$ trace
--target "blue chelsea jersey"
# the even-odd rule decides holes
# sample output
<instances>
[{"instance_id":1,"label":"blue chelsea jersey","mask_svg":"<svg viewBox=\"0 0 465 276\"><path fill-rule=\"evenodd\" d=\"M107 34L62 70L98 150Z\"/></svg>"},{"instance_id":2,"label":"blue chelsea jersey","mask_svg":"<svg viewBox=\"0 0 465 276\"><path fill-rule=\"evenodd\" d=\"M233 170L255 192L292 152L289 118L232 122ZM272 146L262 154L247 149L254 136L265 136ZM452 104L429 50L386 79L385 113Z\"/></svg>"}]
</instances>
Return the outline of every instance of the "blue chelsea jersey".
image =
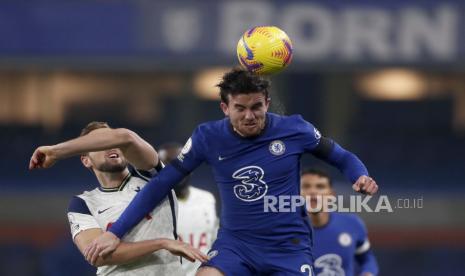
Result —
<instances>
[{"instance_id":1,"label":"blue chelsea jersey","mask_svg":"<svg viewBox=\"0 0 465 276\"><path fill-rule=\"evenodd\" d=\"M370 245L367 236L366 228L360 218L355 215L350 214L330 213L330 218L328 223L322 227L314 227L314 243L313 254L315 259L314 266L315 275L354 276L354 268L355 256L366 252L370 249Z\"/></svg>"},{"instance_id":2,"label":"blue chelsea jersey","mask_svg":"<svg viewBox=\"0 0 465 276\"><path fill-rule=\"evenodd\" d=\"M300 115L282 116L267 112L265 129L259 136L251 138L244 138L235 133L228 118L222 120L205 123L198 126L183 148L178 158L178 167L187 172L192 171L203 162L207 162L212 168L215 180L218 186L222 200L221 231L227 231L247 241L263 244L289 246L298 249L301 245L308 248L311 241L311 228L304 207L298 208L293 212L264 212L264 197L269 196L285 196L300 195L300 157L305 152L311 152L319 143L321 136L314 126L303 119Z\"/></svg>"}]
</instances>

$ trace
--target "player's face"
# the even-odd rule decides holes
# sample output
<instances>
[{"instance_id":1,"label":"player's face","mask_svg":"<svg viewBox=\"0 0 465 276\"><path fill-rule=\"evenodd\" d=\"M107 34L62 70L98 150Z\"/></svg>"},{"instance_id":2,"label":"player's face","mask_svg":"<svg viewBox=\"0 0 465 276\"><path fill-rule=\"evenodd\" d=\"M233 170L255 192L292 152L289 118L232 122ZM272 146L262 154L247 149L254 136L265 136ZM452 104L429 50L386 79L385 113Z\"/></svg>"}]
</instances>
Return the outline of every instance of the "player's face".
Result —
<instances>
[{"instance_id":1,"label":"player's face","mask_svg":"<svg viewBox=\"0 0 465 276\"><path fill-rule=\"evenodd\" d=\"M259 135L265 126L266 113L270 102L262 92L248 94L228 95L229 100L228 104L222 102L221 107L225 115L229 117L234 130L243 137L250 137Z\"/></svg>"},{"instance_id":2,"label":"player's face","mask_svg":"<svg viewBox=\"0 0 465 276\"><path fill-rule=\"evenodd\" d=\"M81 159L83 163L86 167L94 169L101 172L108 172L110 173L121 172L125 170L128 164L125 158L120 149L110 149L110 150L94 152L90 152Z\"/></svg>"},{"instance_id":3,"label":"player's face","mask_svg":"<svg viewBox=\"0 0 465 276\"><path fill-rule=\"evenodd\" d=\"M326 196L333 195L333 191L329 182L328 178L313 174L304 174L301 178L301 195L307 198L308 196L310 199L310 207L315 210L318 206L317 198L320 197L324 198Z\"/></svg>"}]
</instances>

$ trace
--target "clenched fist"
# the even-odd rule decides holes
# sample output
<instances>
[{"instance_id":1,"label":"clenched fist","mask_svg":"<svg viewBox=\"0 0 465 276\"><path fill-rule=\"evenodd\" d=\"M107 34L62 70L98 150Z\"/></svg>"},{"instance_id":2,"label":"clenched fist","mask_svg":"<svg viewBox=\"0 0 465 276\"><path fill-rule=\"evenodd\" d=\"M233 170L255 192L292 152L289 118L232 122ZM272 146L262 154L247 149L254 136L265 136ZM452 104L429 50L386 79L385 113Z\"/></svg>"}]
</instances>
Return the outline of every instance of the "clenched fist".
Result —
<instances>
[{"instance_id":1,"label":"clenched fist","mask_svg":"<svg viewBox=\"0 0 465 276\"><path fill-rule=\"evenodd\" d=\"M353 184L352 188L357 192L359 192L363 194L373 195L374 194L378 191L378 186L375 180L368 176L360 176L357 181Z\"/></svg>"},{"instance_id":2,"label":"clenched fist","mask_svg":"<svg viewBox=\"0 0 465 276\"><path fill-rule=\"evenodd\" d=\"M33 154L30 160L29 167L30 170L34 169L45 168L49 168L55 164L58 159L54 153L53 150L52 146L41 146L36 149Z\"/></svg>"}]
</instances>

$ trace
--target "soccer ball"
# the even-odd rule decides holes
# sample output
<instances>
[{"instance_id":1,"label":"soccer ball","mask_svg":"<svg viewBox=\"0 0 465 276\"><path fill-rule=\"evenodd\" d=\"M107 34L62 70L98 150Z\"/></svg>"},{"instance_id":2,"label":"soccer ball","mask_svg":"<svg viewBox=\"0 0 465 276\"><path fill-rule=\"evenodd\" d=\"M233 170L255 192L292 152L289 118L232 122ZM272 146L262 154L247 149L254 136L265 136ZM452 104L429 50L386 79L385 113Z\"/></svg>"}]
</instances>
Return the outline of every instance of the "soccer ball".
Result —
<instances>
[{"instance_id":1,"label":"soccer ball","mask_svg":"<svg viewBox=\"0 0 465 276\"><path fill-rule=\"evenodd\" d=\"M277 27L273 26L261 26L252 28L246 31L240 39L237 46L237 55L241 65L248 70L260 74L269 74L276 73L284 69L291 62L293 49L291 41L285 32Z\"/></svg>"}]
</instances>

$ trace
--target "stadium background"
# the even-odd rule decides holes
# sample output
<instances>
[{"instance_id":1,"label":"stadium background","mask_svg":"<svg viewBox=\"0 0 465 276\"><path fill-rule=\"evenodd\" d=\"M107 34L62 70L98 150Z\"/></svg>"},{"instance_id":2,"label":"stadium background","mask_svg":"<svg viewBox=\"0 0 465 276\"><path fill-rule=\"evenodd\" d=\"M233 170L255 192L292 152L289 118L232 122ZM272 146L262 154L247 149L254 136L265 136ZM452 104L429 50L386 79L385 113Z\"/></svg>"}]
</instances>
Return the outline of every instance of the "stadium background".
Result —
<instances>
[{"instance_id":1,"label":"stadium background","mask_svg":"<svg viewBox=\"0 0 465 276\"><path fill-rule=\"evenodd\" d=\"M234 48L241 33L251 26L273 24L284 28L294 42L295 54L293 62L285 72L273 77L273 110L286 114L299 113L319 127L323 134L333 138L360 156L380 185L380 193L388 195L394 208L394 213L362 213L383 275L461 275L464 269L465 241L464 197L465 193L465 65L465 3L458 1L316 1L119 1L0 1L0 129L1 133L0 228L0 275L92 275L93 269L87 265L71 241L66 218L67 203L71 196L96 185L93 175L82 167L77 157L60 162L51 170L29 172L26 167L35 146L54 143L77 136L83 125L92 120L108 121L112 126L132 128L155 146L174 140L183 143L198 123L222 117L213 85L224 71L237 64ZM203 166L194 173L193 185L217 192L207 167ZM350 185L333 169L336 177L336 187L342 194L351 194ZM413 203L423 198L423 208L399 208ZM302 164L311 165L317 162L306 156Z\"/></svg>"}]
</instances>

